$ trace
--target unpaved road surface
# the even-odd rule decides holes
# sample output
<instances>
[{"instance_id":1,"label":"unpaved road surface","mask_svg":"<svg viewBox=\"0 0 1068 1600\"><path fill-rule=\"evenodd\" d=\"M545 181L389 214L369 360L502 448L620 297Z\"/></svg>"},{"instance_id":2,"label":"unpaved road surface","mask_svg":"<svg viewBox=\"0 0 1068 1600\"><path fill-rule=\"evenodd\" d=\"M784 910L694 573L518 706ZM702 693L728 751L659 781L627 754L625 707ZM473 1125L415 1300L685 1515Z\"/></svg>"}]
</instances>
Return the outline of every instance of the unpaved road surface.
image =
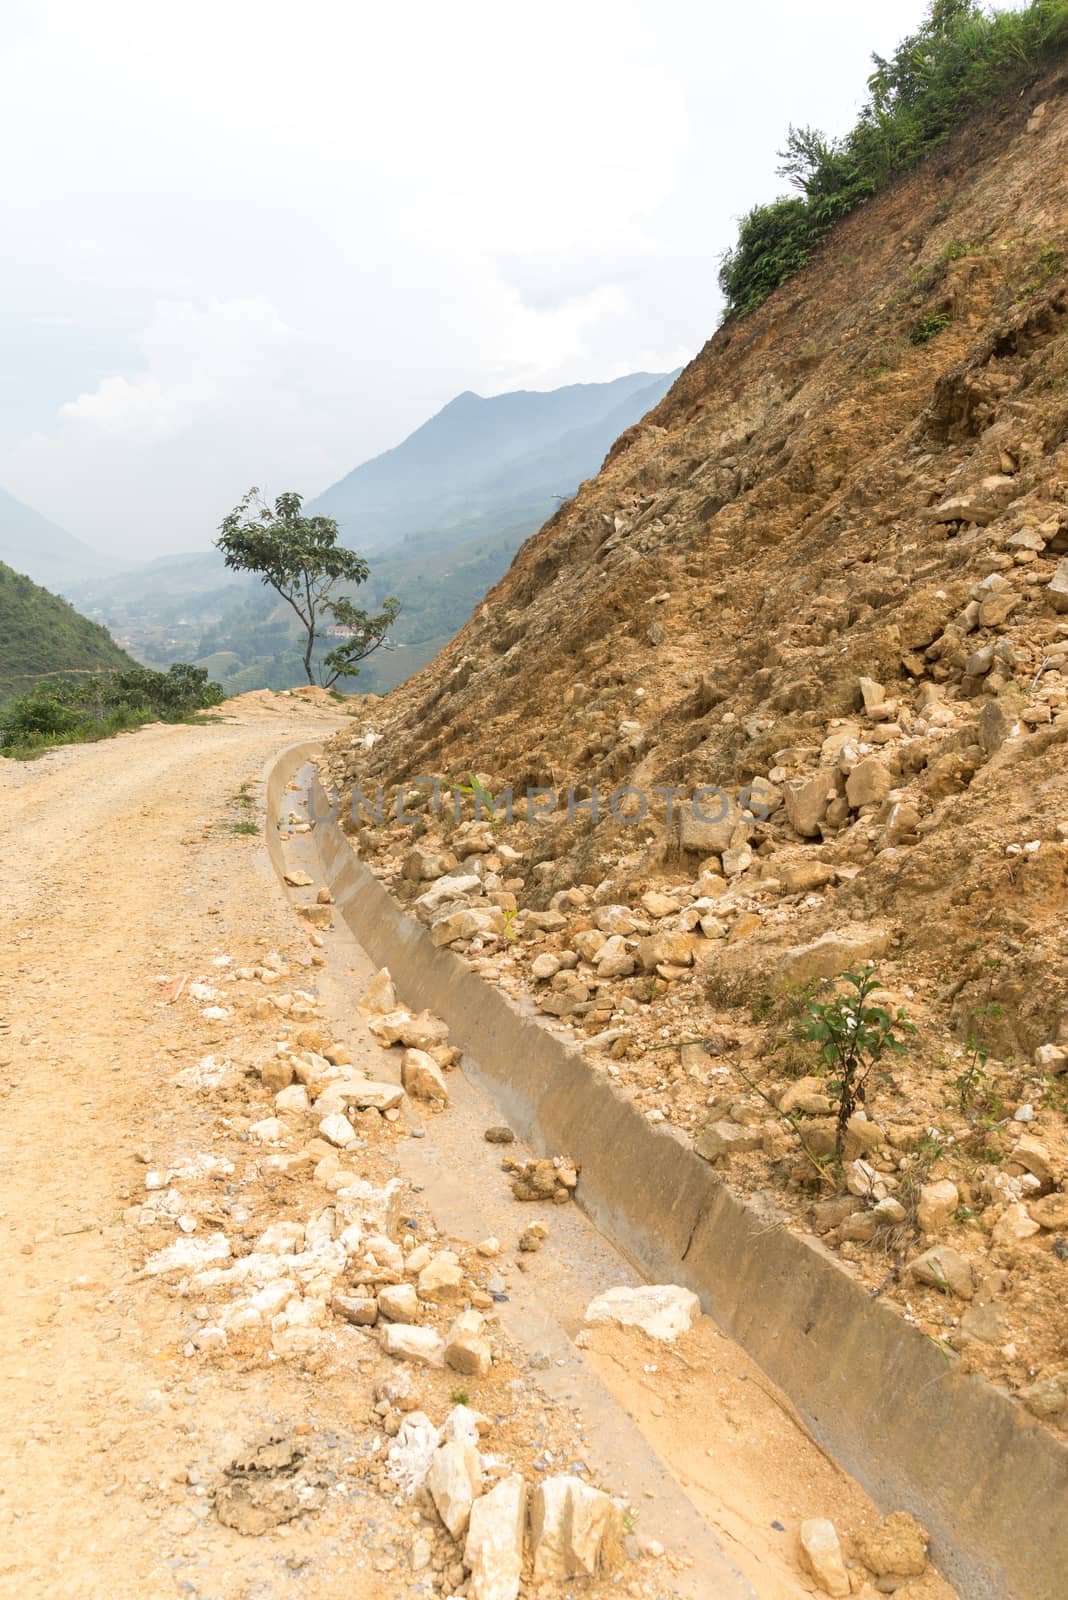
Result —
<instances>
[{"instance_id":1,"label":"unpaved road surface","mask_svg":"<svg viewBox=\"0 0 1068 1600\"><path fill-rule=\"evenodd\" d=\"M291 718L262 716L204 727L158 727L94 746L63 750L28 765L0 764L0 927L0 1058L2 1066L0 1241L4 1272L0 1328L0 1435L4 1439L0 1512L0 1593L31 1599L64 1595L79 1600L153 1600L174 1595L243 1596L299 1592L300 1567L217 1524L195 1482L226 1449L226 1434L253 1420L315 1428L318 1420L298 1377L282 1372L269 1388L258 1375L218 1377L181 1359L173 1316L136 1277L122 1211L144 1193L145 1158L196 1147L200 1110L172 1086L176 1071L218 1045L220 1027L187 1007L161 1002L160 974L212 972L213 951L291 941L294 931L285 904L265 874L260 843L234 828L248 813L239 791L257 785L264 762L288 741L318 736L331 724L296 710ZM353 1597L384 1592L350 1561L345 1582Z\"/></svg>"}]
</instances>

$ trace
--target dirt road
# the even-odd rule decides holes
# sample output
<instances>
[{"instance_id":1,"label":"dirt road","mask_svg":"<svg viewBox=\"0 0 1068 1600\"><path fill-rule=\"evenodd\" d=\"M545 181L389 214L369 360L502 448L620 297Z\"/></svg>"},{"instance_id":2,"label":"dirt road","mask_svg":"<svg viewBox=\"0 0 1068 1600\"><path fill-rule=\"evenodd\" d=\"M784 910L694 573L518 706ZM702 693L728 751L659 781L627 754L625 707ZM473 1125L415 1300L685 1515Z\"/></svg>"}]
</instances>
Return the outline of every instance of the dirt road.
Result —
<instances>
[{"instance_id":1,"label":"dirt road","mask_svg":"<svg viewBox=\"0 0 1068 1600\"><path fill-rule=\"evenodd\" d=\"M210 972L215 951L293 941L286 905L265 877L256 839L234 829L250 815L240 789L255 790L265 760L290 738L316 737L330 724L295 707L291 717L249 715L244 722L152 728L98 745L62 750L31 764L0 763L0 928L0 1060L2 1067L0 1239L5 1281L0 1307L0 1432L4 1440L0 1527L0 1593L23 1596L147 1600L180 1594L268 1595L279 1577L221 1526L204 1538L206 1497L196 1497L196 1463L260 1398L183 1369L152 1297L135 1280L121 1213L144 1192L145 1157L171 1158L174 1146L193 1145L203 1112L172 1086L175 1071L213 1046L220 1028L194 1011L161 1003L160 974ZM283 1378L268 1401L272 1413L299 1383Z\"/></svg>"}]
</instances>

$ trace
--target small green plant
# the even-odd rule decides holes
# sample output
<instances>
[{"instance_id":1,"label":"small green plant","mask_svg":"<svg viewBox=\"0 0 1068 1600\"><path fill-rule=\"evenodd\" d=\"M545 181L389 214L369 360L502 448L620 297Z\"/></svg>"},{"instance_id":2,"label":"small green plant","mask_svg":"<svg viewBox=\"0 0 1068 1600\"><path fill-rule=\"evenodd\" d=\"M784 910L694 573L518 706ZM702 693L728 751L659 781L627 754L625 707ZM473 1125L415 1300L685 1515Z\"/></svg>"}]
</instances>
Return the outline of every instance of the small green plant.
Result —
<instances>
[{"instance_id":1,"label":"small green plant","mask_svg":"<svg viewBox=\"0 0 1068 1600\"><path fill-rule=\"evenodd\" d=\"M988 1026L993 1022L1000 1021L1003 1015L1003 1007L992 999L993 983L1003 963L995 957L987 964L989 973L986 994L983 1004L970 1013L965 1047L969 1057L967 1065L954 1081L961 1113L967 1114L974 1109L977 1103L986 1103L991 1093L987 1072L988 1051L985 1043Z\"/></svg>"},{"instance_id":2,"label":"small green plant","mask_svg":"<svg viewBox=\"0 0 1068 1600\"><path fill-rule=\"evenodd\" d=\"M766 1022L772 1017L775 1003L775 996L768 991L764 991L756 1000L750 1008L751 1021L756 1025Z\"/></svg>"},{"instance_id":3,"label":"small green plant","mask_svg":"<svg viewBox=\"0 0 1068 1600\"><path fill-rule=\"evenodd\" d=\"M451 780L449 787L453 794L472 800L476 819L484 812L491 826L498 827L503 819L497 816L497 803L492 793L481 784L474 771L468 773L466 782L462 777Z\"/></svg>"},{"instance_id":4,"label":"small green plant","mask_svg":"<svg viewBox=\"0 0 1068 1600\"><path fill-rule=\"evenodd\" d=\"M254 821L250 819L241 819L230 824L232 833L239 835L258 835L260 830L258 824Z\"/></svg>"},{"instance_id":5,"label":"small green plant","mask_svg":"<svg viewBox=\"0 0 1068 1600\"><path fill-rule=\"evenodd\" d=\"M950 325L951 319L949 313L939 313L931 312L920 318L913 326L910 332L910 342L915 346L921 346L929 342L943 332Z\"/></svg>"},{"instance_id":6,"label":"small green plant","mask_svg":"<svg viewBox=\"0 0 1068 1600\"><path fill-rule=\"evenodd\" d=\"M929 1168L944 1154L945 1145L941 1136L937 1130L928 1128L917 1143L917 1155Z\"/></svg>"},{"instance_id":7,"label":"small green plant","mask_svg":"<svg viewBox=\"0 0 1068 1600\"><path fill-rule=\"evenodd\" d=\"M469 1402L469 1395L467 1391L461 1388L456 1388L451 1393L451 1402L456 1405L468 1406Z\"/></svg>"},{"instance_id":8,"label":"small green plant","mask_svg":"<svg viewBox=\"0 0 1068 1600\"><path fill-rule=\"evenodd\" d=\"M880 987L874 970L844 973L842 980L848 987L846 992L827 1002L810 1001L801 1028L802 1036L818 1045L820 1057L831 1074L829 1086L837 1101L835 1160L840 1166L849 1122L865 1095L865 1087L873 1070L887 1053L904 1053L908 1047L903 1035L916 1031L900 1008L893 1017L886 1007L870 1003L870 998Z\"/></svg>"},{"instance_id":9,"label":"small green plant","mask_svg":"<svg viewBox=\"0 0 1068 1600\"><path fill-rule=\"evenodd\" d=\"M943 253L943 258L946 262L963 258L972 253L972 246L960 240L953 240L946 247Z\"/></svg>"},{"instance_id":10,"label":"small green plant","mask_svg":"<svg viewBox=\"0 0 1068 1600\"><path fill-rule=\"evenodd\" d=\"M503 914L505 927L504 932L505 939L509 942L516 942L518 935L516 924L518 913L516 909L504 909Z\"/></svg>"}]
</instances>

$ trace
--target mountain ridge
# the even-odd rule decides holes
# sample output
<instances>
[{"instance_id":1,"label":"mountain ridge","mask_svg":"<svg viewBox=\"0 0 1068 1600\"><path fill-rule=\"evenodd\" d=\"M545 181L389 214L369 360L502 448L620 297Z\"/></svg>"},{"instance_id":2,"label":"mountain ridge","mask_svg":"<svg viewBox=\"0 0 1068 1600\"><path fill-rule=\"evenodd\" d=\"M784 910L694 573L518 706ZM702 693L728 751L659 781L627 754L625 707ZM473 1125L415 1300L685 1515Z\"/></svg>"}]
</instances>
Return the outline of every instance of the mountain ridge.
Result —
<instances>
[{"instance_id":1,"label":"mountain ridge","mask_svg":"<svg viewBox=\"0 0 1068 1600\"><path fill-rule=\"evenodd\" d=\"M592 434L609 416L621 414L634 396L655 404L675 375L640 372L601 384L575 384L552 390L519 390L488 397L464 390L397 445L353 469L308 502L309 512L336 517L347 537L369 552L413 533L425 533L457 525L478 509L503 518L531 505L550 510L554 494L569 495L594 464L588 460L591 442L587 437L585 453L575 435Z\"/></svg>"},{"instance_id":2,"label":"mountain ridge","mask_svg":"<svg viewBox=\"0 0 1068 1600\"><path fill-rule=\"evenodd\" d=\"M114 564L86 543L0 487L0 560L45 587L65 593L67 586L111 570Z\"/></svg>"}]
</instances>

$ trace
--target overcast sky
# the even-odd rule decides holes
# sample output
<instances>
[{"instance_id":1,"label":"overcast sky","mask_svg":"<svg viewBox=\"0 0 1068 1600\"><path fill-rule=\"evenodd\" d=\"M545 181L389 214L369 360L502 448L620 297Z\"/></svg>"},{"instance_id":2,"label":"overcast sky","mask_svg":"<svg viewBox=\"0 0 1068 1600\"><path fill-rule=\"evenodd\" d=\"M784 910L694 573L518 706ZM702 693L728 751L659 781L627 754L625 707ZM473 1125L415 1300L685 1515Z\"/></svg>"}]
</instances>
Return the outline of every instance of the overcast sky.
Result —
<instances>
[{"instance_id":1,"label":"overcast sky","mask_svg":"<svg viewBox=\"0 0 1068 1600\"><path fill-rule=\"evenodd\" d=\"M479 0L370 6L358 0L6 0L0 13L0 131L7 154L0 321L0 484L99 548L128 556L207 546L220 519L251 483L312 494L407 433L464 388L486 394L672 368L694 355L719 321L716 263L746 208L783 190L775 158L790 121L843 131L863 98L870 52L887 53L922 17L924 1L773 0L733 7L695 0L549 0L532 7Z\"/></svg>"}]
</instances>

